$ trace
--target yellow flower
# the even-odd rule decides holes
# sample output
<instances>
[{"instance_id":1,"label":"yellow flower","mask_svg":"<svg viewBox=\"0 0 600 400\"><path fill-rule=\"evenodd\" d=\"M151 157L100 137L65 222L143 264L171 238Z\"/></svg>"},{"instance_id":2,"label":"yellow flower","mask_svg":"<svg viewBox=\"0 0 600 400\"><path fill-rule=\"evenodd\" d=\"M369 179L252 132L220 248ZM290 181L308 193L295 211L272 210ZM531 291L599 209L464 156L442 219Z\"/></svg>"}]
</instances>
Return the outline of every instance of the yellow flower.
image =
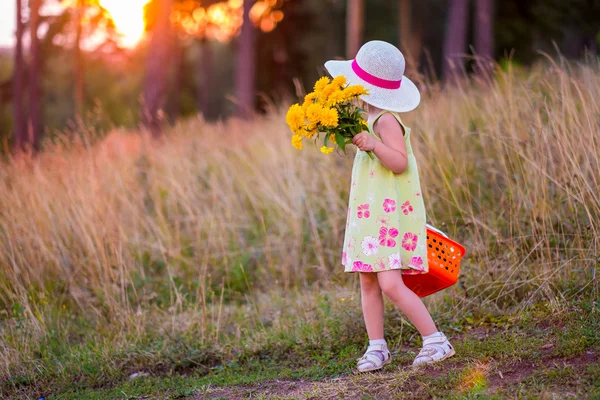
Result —
<instances>
[{"instance_id":1,"label":"yellow flower","mask_svg":"<svg viewBox=\"0 0 600 400\"><path fill-rule=\"evenodd\" d=\"M360 85L349 86L345 88L343 87L346 83L346 78L343 76L338 76L320 92L318 99L319 102L323 104L333 105L345 102L359 95L367 94L367 91Z\"/></svg>"},{"instance_id":2,"label":"yellow flower","mask_svg":"<svg viewBox=\"0 0 600 400\"><path fill-rule=\"evenodd\" d=\"M362 95L366 95L368 94L368 90L367 90L361 85L355 85L347 87L344 91L345 94L348 100L354 97Z\"/></svg>"},{"instance_id":3,"label":"yellow flower","mask_svg":"<svg viewBox=\"0 0 600 400\"><path fill-rule=\"evenodd\" d=\"M315 83L314 88L315 92L318 93L322 91L329 83L329 78L325 76L323 77L322 77Z\"/></svg>"},{"instance_id":4,"label":"yellow flower","mask_svg":"<svg viewBox=\"0 0 600 400\"><path fill-rule=\"evenodd\" d=\"M328 97L327 104L328 106L332 106L336 105L345 101L345 91L341 90L336 90Z\"/></svg>"},{"instance_id":5,"label":"yellow flower","mask_svg":"<svg viewBox=\"0 0 600 400\"><path fill-rule=\"evenodd\" d=\"M318 99L319 102L324 104L328 101L330 96L336 91L340 89L338 87L332 83L326 86L321 92Z\"/></svg>"},{"instance_id":6,"label":"yellow flower","mask_svg":"<svg viewBox=\"0 0 600 400\"><path fill-rule=\"evenodd\" d=\"M334 143L336 142L336 136L335 134L331 134L329 138L330 141Z\"/></svg>"},{"instance_id":7,"label":"yellow flower","mask_svg":"<svg viewBox=\"0 0 600 400\"><path fill-rule=\"evenodd\" d=\"M367 128L368 126L368 125L367 121L362 118L359 118L358 122L357 120L357 124L360 126L363 126Z\"/></svg>"},{"instance_id":8,"label":"yellow flower","mask_svg":"<svg viewBox=\"0 0 600 400\"><path fill-rule=\"evenodd\" d=\"M312 104L307 107L306 113L306 117L311 124L315 124L315 125L321 121L321 116L323 111L323 107L319 104Z\"/></svg>"},{"instance_id":9,"label":"yellow flower","mask_svg":"<svg viewBox=\"0 0 600 400\"><path fill-rule=\"evenodd\" d=\"M306 95L302 107L305 113L307 109L311 104L314 104L314 102L317 98L317 93L313 92Z\"/></svg>"},{"instance_id":10,"label":"yellow flower","mask_svg":"<svg viewBox=\"0 0 600 400\"><path fill-rule=\"evenodd\" d=\"M293 135L292 138L292 144L296 149L300 150L303 148L302 141L302 137L298 135Z\"/></svg>"},{"instance_id":11,"label":"yellow flower","mask_svg":"<svg viewBox=\"0 0 600 400\"><path fill-rule=\"evenodd\" d=\"M327 146L322 146L320 149L320 151L324 154L329 154L333 152L334 150L333 148L325 147Z\"/></svg>"},{"instance_id":12,"label":"yellow flower","mask_svg":"<svg viewBox=\"0 0 600 400\"><path fill-rule=\"evenodd\" d=\"M313 138L318 132L318 130L316 126L317 124L315 123L313 124L309 124L306 128L305 133L304 133L307 138Z\"/></svg>"},{"instance_id":13,"label":"yellow flower","mask_svg":"<svg viewBox=\"0 0 600 400\"><path fill-rule=\"evenodd\" d=\"M327 127L336 127L338 124L338 120L339 116L337 110L333 108L324 108L321 113L320 123L324 126Z\"/></svg>"},{"instance_id":14,"label":"yellow flower","mask_svg":"<svg viewBox=\"0 0 600 400\"><path fill-rule=\"evenodd\" d=\"M360 85L353 85L341 90L335 91L328 97L327 106L333 106L338 104L347 102L361 95L368 94L366 89Z\"/></svg>"},{"instance_id":15,"label":"yellow flower","mask_svg":"<svg viewBox=\"0 0 600 400\"><path fill-rule=\"evenodd\" d=\"M295 133L304 125L304 121L305 117L304 115L304 111L300 105L294 103L289 109L286 115L286 121L291 130Z\"/></svg>"},{"instance_id":16,"label":"yellow flower","mask_svg":"<svg viewBox=\"0 0 600 400\"><path fill-rule=\"evenodd\" d=\"M332 86L333 85L339 88L340 87L346 84L347 81L346 78L342 75L335 77L332 82Z\"/></svg>"}]
</instances>

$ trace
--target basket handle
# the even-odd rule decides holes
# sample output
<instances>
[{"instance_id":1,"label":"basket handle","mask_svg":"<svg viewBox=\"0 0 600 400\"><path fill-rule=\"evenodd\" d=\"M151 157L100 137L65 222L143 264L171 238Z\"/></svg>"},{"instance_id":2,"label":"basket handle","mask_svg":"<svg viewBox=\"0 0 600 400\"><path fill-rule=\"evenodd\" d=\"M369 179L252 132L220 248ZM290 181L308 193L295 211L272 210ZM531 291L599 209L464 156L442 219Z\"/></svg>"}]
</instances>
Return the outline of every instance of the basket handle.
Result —
<instances>
[{"instance_id":1,"label":"basket handle","mask_svg":"<svg viewBox=\"0 0 600 400\"><path fill-rule=\"evenodd\" d=\"M448 238L448 235L442 231L436 228L429 224L426 224L426 227L431 230L447 238Z\"/></svg>"}]
</instances>

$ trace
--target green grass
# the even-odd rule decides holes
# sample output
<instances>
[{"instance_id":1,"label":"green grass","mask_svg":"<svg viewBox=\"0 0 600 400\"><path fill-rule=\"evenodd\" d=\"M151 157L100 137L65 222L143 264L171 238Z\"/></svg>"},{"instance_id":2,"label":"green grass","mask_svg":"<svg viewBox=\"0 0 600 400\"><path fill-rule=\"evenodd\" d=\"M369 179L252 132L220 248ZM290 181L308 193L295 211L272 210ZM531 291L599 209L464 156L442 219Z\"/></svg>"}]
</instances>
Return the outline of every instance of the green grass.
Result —
<instances>
[{"instance_id":1,"label":"green grass","mask_svg":"<svg viewBox=\"0 0 600 400\"><path fill-rule=\"evenodd\" d=\"M352 393L378 398L445 398L449 399L512 398L538 398L555 393L591 398L600 393L600 368L597 363L600 358L600 311L589 292L574 299L556 304L544 303L534 305L523 312L496 318L485 316L478 318L469 317L467 322L459 317L442 322L454 338L457 356L442 364L415 371L408 367L418 348L410 335L391 337L390 342L399 343L393 363L382 372L363 375L354 374L355 359L362 353L361 343L340 343L337 347L332 336L313 346L295 345L280 352L274 351L239 354L237 358L208 367L186 367L149 371L148 375L129 380L127 374L121 374L109 365L127 354L111 354L103 361L80 352L78 360L71 360L70 366L81 363L79 370L63 371L62 377L49 375L32 379L24 377L3 384L3 390L9 397L26 394L44 396L48 399L110 399L209 398L284 397L290 388L277 388L280 382L300 388L300 397L313 394L343 396ZM379 382L375 394L366 390L373 381ZM149 350L140 347L129 349L135 354ZM182 354L182 358L193 358L192 354ZM282 338L265 338L270 341Z\"/></svg>"}]
</instances>

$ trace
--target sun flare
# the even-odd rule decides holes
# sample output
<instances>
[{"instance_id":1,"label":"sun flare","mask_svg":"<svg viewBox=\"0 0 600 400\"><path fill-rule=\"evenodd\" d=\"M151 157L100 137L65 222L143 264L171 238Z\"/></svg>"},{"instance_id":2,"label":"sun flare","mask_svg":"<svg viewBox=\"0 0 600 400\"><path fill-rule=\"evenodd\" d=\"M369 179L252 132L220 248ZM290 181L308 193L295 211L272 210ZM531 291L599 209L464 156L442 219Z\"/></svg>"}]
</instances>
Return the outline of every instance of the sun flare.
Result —
<instances>
[{"instance_id":1,"label":"sun flare","mask_svg":"<svg viewBox=\"0 0 600 400\"><path fill-rule=\"evenodd\" d=\"M128 47L133 47L140 41L144 34L145 27L144 14L144 6L151 0L100 0L100 5L108 11L115 24L117 32L122 36L121 45Z\"/></svg>"}]
</instances>

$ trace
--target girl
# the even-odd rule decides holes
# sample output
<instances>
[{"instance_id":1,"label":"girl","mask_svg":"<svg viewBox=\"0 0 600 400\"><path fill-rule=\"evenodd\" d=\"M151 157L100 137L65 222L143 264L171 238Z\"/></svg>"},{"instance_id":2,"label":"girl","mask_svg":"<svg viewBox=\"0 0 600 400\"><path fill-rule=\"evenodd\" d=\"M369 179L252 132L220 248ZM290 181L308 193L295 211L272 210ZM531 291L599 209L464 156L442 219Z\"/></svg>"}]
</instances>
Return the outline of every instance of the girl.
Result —
<instances>
[{"instance_id":1,"label":"girl","mask_svg":"<svg viewBox=\"0 0 600 400\"><path fill-rule=\"evenodd\" d=\"M444 334L438 331L427 309L419 297L404 285L402 274L419 274L428 272L426 244L426 218L416 162L410 143L410 129L404 125L397 113L414 110L420 101L420 93L414 84L404 76L405 61L401 52L391 44L380 41L372 41L365 44L359 51L355 59L350 61L329 61L324 65L332 76L344 75L350 85L361 84L370 92L361 99L369 105L369 131L356 135L352 142L359 148L354 161L347 222L342 260L346 272L357 272L360 276L362 308L370 345L358 362L358 370L362 372L378 370L391 361L391 355L384 338L384 308L382 292L407 316L423 337L423 347L412 365L426 364L444 360L456 353ZM365 151L372 151L375 156L372 160Z\"/></svg>"}]
</instances>

